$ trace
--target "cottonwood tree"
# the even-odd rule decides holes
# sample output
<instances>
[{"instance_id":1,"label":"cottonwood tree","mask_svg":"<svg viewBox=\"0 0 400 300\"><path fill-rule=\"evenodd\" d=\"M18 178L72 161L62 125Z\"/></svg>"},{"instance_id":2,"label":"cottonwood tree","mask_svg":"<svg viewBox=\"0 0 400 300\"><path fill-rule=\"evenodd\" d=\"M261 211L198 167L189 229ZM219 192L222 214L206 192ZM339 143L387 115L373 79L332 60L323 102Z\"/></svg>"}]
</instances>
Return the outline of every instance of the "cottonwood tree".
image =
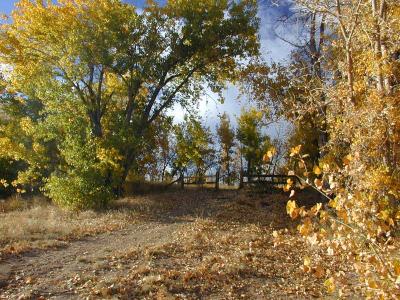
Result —
<instances>
[{"instance_id":1,"label":"cottonwood tree","mask_svg":"<svg viewBox=\"0 0 400 300\"><path fill-rule=\"evenodd\" d=\"M237 131L237 138L240 143L240 149L243 156L246 160L247 166L247 174L260 173L264 170L263 163L263 156L271 146L270 139L263 131L265 127L265 115L260 111L254 108L247 110L243 110L237 120L238 124Z\"/></svg>"},{"instance_id":2,"label":"cottonwood tree","mask_svg":"<svg viewBox=\"0 0 400 300\"><path fill-rule=\"evenodd\" d=\"M150 125L144 136L146 143L143 144L143 148L137 160L137 164L132 168L129 177L129 181L134 180L146 180L147 178L151 181L163 181L167 170L171 165L174 159L175 155L173 151L174 136L173 127L173 118L170 117L161 116Z\"/></svg>"},{"instance_id":3,"label":"cottonwood tree","mask_svg":"<svg viewBox=\"0 0 400 300\"><path fill-rule=\"evenodd\" d=\"M219 153L220 159L221 171L226 174L227 182L229 186L232 181L233 170L232 163L232 157L234 153L234 148L236 144L235 141L235 132L231 125L229 117L225 112L220 118L220 122L217 128L217 134L220 146L220 155Z\"/></svg>"},{"instance_id":4,"label":"cottonwood tree","mask_svg":"<svg viewBox=\"0 0 400 300\"><path fill-rule=\"evenodd\" d=\"M176 145L176 159L174 163L176 169L182 174L186 173L186 175L193 175L200 180L207 174L205 173L215 166L215 152L213 138L209 128L201 124L200 120L193 117L186 116L185 121L175 127Z\"/></svg>"},{"instance_id":5,"label":"cottonwood tree","mask_svg":"<svg viewBox=\"0 0 400 300\"><path fill-rule=\"evenodd\" d=\"M143 138L150 125L176 103L187 105L196 101L206 85L216 92L221 91L227 81L236 79L236 69L249 58L258 54L259 44L257 37L258 23L256 2L252 0L240 1L169 1L163 7L152 1L139 13L134 6L114 0L63 0L56 3L37 1L22 0L17 3L10 22L2 25L0 35L0 62L10 66L7 90L21 96L21 104L30 99L37 101L43 106L38 121L26 116L26 121L32 129L29 134L34 136L40 126L45 136L37 140L38 145L51 142L56 145L58 159L53 161L50 170L48 164L43 164L39 167L29 164L29 168L36 168L36 179L47 181L45 189L52 198L59 198L59 203L67 201L68 193L68 187L74 187L80 208L85 203L85 197L91 194L91 187L103 194L118 192L129 173L136 163L145 142ZM27 160L22 153L27 149L31 149L32 143L23 143L19 158ZM11 148L17 149L17 138L10 137L7 141ZM63 186L63 193L55 192ZM7 156L18 156L9 152Z\"/></svg>"},{"instance_id":6,"label":"cottonwood tree","mask_svg":"<svg viewBox=\"0 0 400 300\"><path fill-rule=\"evenodd\" d=\"M328 140L326 124L327 110L327 100L323 86L324 81L331 76L324 67L326 59L330 54L326 52L326 47L330 40L331 31L326 32L326 17L324 13L307 9L293 2L290 11L276 20L275 31L276 36L284 41L293 49L289 60L284 63L273 63L269 65L262 61L256 61L245 69L243 73L243 81L246 93L250 92L259 105L272 109L273 114L278 118L284 118L290 121L294 127L303 128L312 128L314 132L307 144L312 144L317 149L315 161L324 156L324 147ZM288 28L295 28L296 34L287 35Z\"/></svg>"},{"instance_id":7,"label":"cottonwood tree","mask_svg":"<svg viewBox=\"0 0 400 300\"><path fill-rule=\"evenodd\" d=\"M398 3L394 1L341 1L295 1L305 9L325 15L326 32L332 32L329 43L325 43L323 71L327 74L321 83L326 99L326 124L329 140L325 148L326 154L321 162L310 169L307 165L307 152L301 151L301 147L292 147L291 156L296 158L293 162L300 172L309 177L309 183L314 182L313 187L325 194L329 202L325 207L318 204L308 211L298 207L294 200L288 202L287 211L294 219L299 215L304 216L304 222L298 227L301 234L311 242L349 262L350 271L357 272L360 279L360 286L370 298L396 298L398 294L399 263L397 255L389 245L393 240L393 232L398 232L399 200L400 193L398 156L400 156L399 145L400 135L398 130L400 122L398 76L398 62L396 54L399 48L399 42L394 36L399 33L398 19L400 14ZM334 274L324 282L328 291L333 293L340 288L340 283L346 275ZM310 110L315 109L310 101ZM301 117L302 111L296 111ZM290 89L290 85L282 87Z\"/></svg>"}]
</instances>

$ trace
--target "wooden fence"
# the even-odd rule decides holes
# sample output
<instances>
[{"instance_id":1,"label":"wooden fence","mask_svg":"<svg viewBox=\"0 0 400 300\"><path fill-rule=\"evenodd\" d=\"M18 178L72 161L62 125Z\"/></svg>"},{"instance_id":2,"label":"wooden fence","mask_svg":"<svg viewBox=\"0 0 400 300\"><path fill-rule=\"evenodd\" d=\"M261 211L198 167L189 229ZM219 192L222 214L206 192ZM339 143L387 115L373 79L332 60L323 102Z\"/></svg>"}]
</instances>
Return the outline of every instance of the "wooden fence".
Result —
<instances>
[{"instance_id":1,"label":"wooden fence","mask_svg":"<svg viewBox=\"0 0 400 300\"><path fill-rule=\"evenodd\" d=\"M246 185L260 185L275 186L279 186L287 184L288 180L292 180L296 184L301 185L301 180L298 176L294 175L268 174L249 174L242 172L239 179L239 189L242 188ZM177 179L172 183L180 183L182 190L185 185L205 185L203 184L214 185L215 190L219 190L221 181L224 182L225 175L220 176L220 170L217 170L215 175L191 176L182 176Z\"/></svg>"},{"instance_id":2,"label":"wooden fence","mask_svg":"<svg viewBox=\"0 0 400 300\"><path fill-rule=\"evenodd\" d=\"M219 168L214 175L210 175L194 176L186 176L188 177L182 176L179 179L182 189L186 185L196 185L213 184L216 190L219 190L220 177L220 173Z\"/></svg>"},{"instance_id":3,"label":"wooden fence","mask_svg":"<svg viewBox=\"0 0 400 300\"><path fill-rule=\"evenodd\" d=\"M288 180L292 180L295 184L297 184L301 185L301 179L296 175L292 175L270 174L250 174L242 173L242 175L240 178L240 183L239 188L241 188L245 186L245 185L260 184L271 186L276 186L283 185L287 184Z\"/></svg>"}]
</instances>

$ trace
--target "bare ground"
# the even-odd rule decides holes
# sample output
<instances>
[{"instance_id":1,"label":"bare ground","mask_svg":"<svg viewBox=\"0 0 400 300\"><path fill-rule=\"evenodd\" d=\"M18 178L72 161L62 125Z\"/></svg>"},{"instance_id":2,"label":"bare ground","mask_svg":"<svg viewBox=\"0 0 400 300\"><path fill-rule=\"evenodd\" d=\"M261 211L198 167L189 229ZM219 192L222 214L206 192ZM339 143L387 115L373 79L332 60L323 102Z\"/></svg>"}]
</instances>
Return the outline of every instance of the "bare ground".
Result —
<instances>
[{"instance_id":1,"label":"bare ground","mask_svg":"<svg viewBox=\"0 0 400 300\"><path fill-rule=\"evenodd\" d=\"M35 249L10 258L0 263L0 299L36 299L41 297L45 299L69 299L77 297L73 282L76 274L96 274L96 269L103 268L114 257L127 253L131 249L165 244L173 241L177 231L197 218L214 214L219 205L232 198L232 191L220 193L216 198L210 197L210 192L205 190L196 192L188 191L187 199L180 193L170 193L136 199L124 199L118 202L116 208L130 209L137 217L137 224L129 225L123 229L87 237L47 250ZM131 265L127 264L111 268L106 276L114 277L123 275Z\"/></svg>"},{"instance_id":2,"label":"bare ground","mask_svg":"<svg viewBox=\"0 0 400 300\"><path fill-rule=\"evenodd\" d=\"M314 255L315 249L310 249L295 234L295 224L290 225L284 209L287 195L248 195L234 191L222 191L218 193L194 190L183 193L168 193L136 199L130 198L121 200L118 205L134 212L137 217L136 224L128 224L125 228L79 239L57 248L44 250L37 249L8 258L0 264L0 299L215 299L306 299L327 297L322 283L325 277L338 268L337 262L328 262L321 253L317 259L325 262L324 273L315 275L312 270L306 274L301 270L304 255ZM357 292L349 289L351 298L357 297Z\"/></svg>"},{"instance_id":3,"label":"bare ground","mask_svg":"<svg viewBox=\"0 0 400 300\"><path fill-rule=\"evenodd\" d=\"M165 224L150 222L145 224L131 225L125 229L118 231L87 238L74 242L63 248L47 251L33 251L18 258L11 259L2 265L3 270L7 270L8 285L4 291L2 297L11 299L18 298L35 298L41 296L53 299L68 299L76 297L72 280L77 273L96 273L96 268L103 265L115 255L126 252L133 247L137 247L149 245L154 245L167 242L171 240L174 233L184 223L170 223ZM109 275L118 276L127 269L129 265L117 266L115 269L111 270Z\"/></svg>"}]
</instances>

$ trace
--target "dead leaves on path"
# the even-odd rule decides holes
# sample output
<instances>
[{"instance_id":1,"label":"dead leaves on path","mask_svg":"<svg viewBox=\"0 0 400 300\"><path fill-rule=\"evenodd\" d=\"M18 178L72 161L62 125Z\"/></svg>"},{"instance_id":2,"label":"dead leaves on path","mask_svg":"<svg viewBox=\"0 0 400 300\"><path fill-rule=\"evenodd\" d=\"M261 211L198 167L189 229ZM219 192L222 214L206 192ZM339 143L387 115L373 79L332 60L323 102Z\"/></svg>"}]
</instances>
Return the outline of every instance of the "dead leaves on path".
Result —
<instances>
[{"instance_id":1,"label":"dead leaves on path","mask_svg":"<svg viewBox=\"0 0 400 300\"><path fill-rule=\"evenodd\" d=\"M98 274L82 285L82 294L100 298L112 294L122 298L159 299L195 299L199 298L248 299L300 298L323 297L332 284L329 280L332 274L341 271L340 261L328 259L326 253L318 253L296 234L296 228L271 227L270 223L274 220L270 216L281 217L278 207L284 212L284 203L269 206L270 211L254 210L257 202L245 204L246 200L227 204L224 211L213 219L198 219L179 232L171 243L140 249L134 249L130 252L111 259L113 263L127 266L127 272L110 281L107 276L108 272L100 270ZM262 213L265 221L262 225L254 221L262 219ZM353 295L356 291L348 289L347 293Z\"/></svg>"}]
</instances>

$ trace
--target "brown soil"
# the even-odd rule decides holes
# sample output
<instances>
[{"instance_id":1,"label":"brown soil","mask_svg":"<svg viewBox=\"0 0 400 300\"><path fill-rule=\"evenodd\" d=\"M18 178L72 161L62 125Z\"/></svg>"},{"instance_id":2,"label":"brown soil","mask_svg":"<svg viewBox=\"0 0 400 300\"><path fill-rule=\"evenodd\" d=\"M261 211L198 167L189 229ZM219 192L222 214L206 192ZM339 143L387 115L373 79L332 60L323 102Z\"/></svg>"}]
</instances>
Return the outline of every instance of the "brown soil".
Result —
<instances>
[{"instance_id":1,"label":"brown soil","mask_svg":"<svg viewBox=\"0 0 400 300\"><path fill-rule=\"evenodd\" d=\"M86 237L66 244L62 247L44 250L36 249L7 259L0 264L0 299L307 299L314 298L333 299L337 297L327 295L323 283L329 272L340 270L342 264L307 246L296 232L296 223L290 221L285 210L287 196L280 193L268 194L227 190L217 193L205 190L187 190L183 192L173 192L133 198L121 199L115 208L129 210L135 215L135 224L128 224L122 229ZM314 271L304 272L302 268L304 256L312 256L320 261L325 273L321 276L316 276ZM300 204L308 206L321 199L312 195L305 193L298 196ZM347 282L348 290L345 294L353 299L359 298L359 294Z\"/></svg>"},{"instance_id":2,"label":"brown soil","mask_svg":"<svg viewBox=\"0 0 400 300\"><path fill-rule=\"evenodd\" d=\"M232 199L232 195L236 195L235 191L224 191L213 197L213 191L202 190L204 191L187 191L186 195L179 192L158 194L149 198L129 199L123 199L116 205L131 210L138 215L138 224L130 225L123 229L80 239L67 244L63 247L59 247L45 251L39 249L26 252L21 255L9 258L0 263L0 299L51 299L74 299L78 297L75 290L74 281L78 280L77 274L95 274L97 269L103 269L113 258L124 254L133 248L160 245L171 242L175 239L174 235L178 230L191 223L197 218L203 218L215 213L220 205ZM109 269L107 276L114 277L122 276L131 267L127 264Z\"/></svg>"}]
</instances>

